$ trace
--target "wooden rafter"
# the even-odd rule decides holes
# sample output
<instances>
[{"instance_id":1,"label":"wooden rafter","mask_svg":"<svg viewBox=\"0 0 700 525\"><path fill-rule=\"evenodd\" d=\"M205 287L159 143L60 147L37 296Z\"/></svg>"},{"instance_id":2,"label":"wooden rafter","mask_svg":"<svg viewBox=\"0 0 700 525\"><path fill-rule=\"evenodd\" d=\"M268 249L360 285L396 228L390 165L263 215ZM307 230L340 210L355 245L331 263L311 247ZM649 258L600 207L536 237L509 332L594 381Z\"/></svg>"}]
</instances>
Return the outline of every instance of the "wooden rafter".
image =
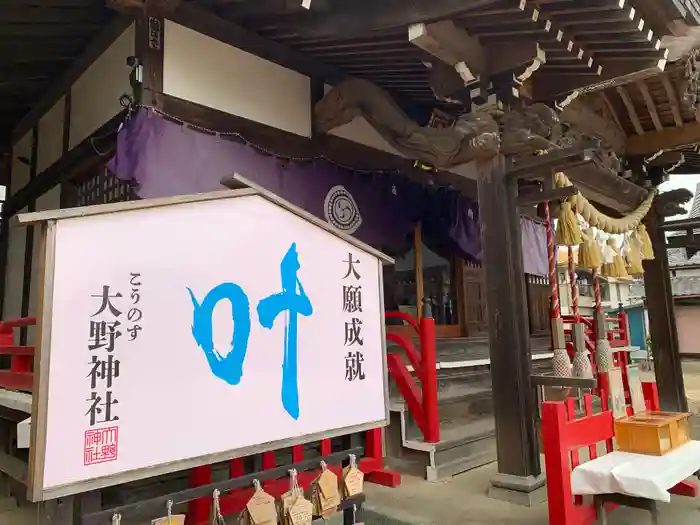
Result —
<instances>
[{"instance_id":1,"label":"wooden rafter","mask_svg":"<svg viewBox=\"0 0 700 525\"><path fill-rule=\"evenodd\" d=\"M618 115L609 98L603 90L600 94L601 98L611 117L621 132L623 132L624 129L621 123Z\"/></svg>"},{"instance_id":2,"label":"wooden rafter","mask_svg":"<svg viewBox=\"0 0 700 525\"><path fill-rule=\"evenodd\" d=\"M106 5L111 8L123 13L147 12L160 15L165 15L173 13L184 0L106 0Z\"/></svg>"},{"instance_id":3,"label":"wooden rafter","mask_svg":"<svg viewBox=\"0 0 700 525\"><path fill-rule=\"evenodd\" d=\"M683 127L683 121L680 110L680 107L677 94L673 85L667 73L660 74L661 81L665 89L670 105L675 125L679 127Z\"/></svg>"},{"instance_id":4,"label":"wooden rafter","mask_svg":"<svg viewBox=\"0 0 700 525\"><path fill-rule=\"evenodd\" d=\"M628 138L626 150L628 156L642 156L651 155L663 149L669 149L700 142L700 123L696 122L692 122L684 125L683 127L672 127L666 128L661 132L656 131L647 133L641 136L633 136Z\"/></svg>"},{"instance_id":5,"label":"wooden rafter","mask_svg":"<svg viewBox=\"0 0 700 525\"><path fill-rule=\"evenodd\" d=\"M641 80L636 83L641 93L648 111L650 115L655 128L657 131L661 131L663 129L663 125L659 116L658 111L656 105L644 80Z\"/></svg>"},{"instance_id":6,"label":"wooden rafter","mask_svg":"<svg viewBox=\"0 0 700 525\"><path fill-rule=\"evenodd\" d=\"M616 89L621 99L627 110L630 119L637 134L642 135L644 134L644 130L641 124L639 117L626 89L624 86L617 86Z\"/></svg>"},{"instance_id":7,"label":"wooden rafter","mask_svg":"<svg viewBox=\"0 0 700 525\"><path fill-rule=\"evenodd\" d=\"M313 9L302 17L290 20L290 26L296 34L305 37L357 36L375 31L405 27L421 22L454 18L470 10L477 10L495 2L497 0L433 0L429 2L414 2L409 9L404 0L383 0L379 1L364 2L359 7L357 2L344 2L328 13L316 13Z\"/></svg>"}]
</instances>

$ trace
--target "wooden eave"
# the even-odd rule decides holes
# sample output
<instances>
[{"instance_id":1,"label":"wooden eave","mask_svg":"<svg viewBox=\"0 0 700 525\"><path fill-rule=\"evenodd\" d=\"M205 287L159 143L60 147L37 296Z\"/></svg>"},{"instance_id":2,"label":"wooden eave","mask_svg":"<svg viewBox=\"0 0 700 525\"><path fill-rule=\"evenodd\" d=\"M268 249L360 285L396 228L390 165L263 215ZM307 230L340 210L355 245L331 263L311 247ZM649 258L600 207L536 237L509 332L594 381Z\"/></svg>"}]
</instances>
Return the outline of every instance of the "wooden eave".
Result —
<instances>
[{"instance_id":1,"label":"wooden eave","mask_svg":"<svg viewBox=\"0 0 700 525\"><path fill-rule=\"evenodd\" d=\"M612 87L586 96L590 103L594 102L605 105L617 125L628 138L624 153L629 157L654 157L659 151L682 150L684 159L682 163L675 162L670 168L672 173L697 173L700 169L700 155L697 144L700 140L700 114L692 104L686 101L684 94L686 87L684 61L680 61L668 66L665 71L654 76L624 85Z\"/></svg>"},{"instance_id":2,"label":"wooden eave","mask_svg":"<svg viewBox=\"0 0 700 525\"><path fill-rule=\"evenodd\" d=\"M537 88L533 94L539 100L556 101L575 89L621 75L628 75L664 64L665 51L660 48L660 41L629 0L595 0L582 6L569 0L556 0L539 3L522 0L497 0L489 2L461 2L462 11L451 15L453 22L479 41L483 47L505 52L523 42L538 42L546 53L546 60L533 75ZM424 102L435 102L425 63L436 59L407 42L407 24L412 23L410 16L397 9L395 26L387 28L369 18L362 27L357 21L359 14L342 17L331 9L323 13L324 1L319 12L311 13L295 8L286 8L290 3L269 1L264 7L278 6L275 11L266 11L250 2L233 3L214 0L207 0L220 15L257 33L344 70L349 74L371 80L381 86ZM347 20L346 29L339 25L338 20ZM358 5L355 11L363 13ZM509 82L513 74L507 73Z\"/></svg>"},{"instance_id":3,"label":"wooden eave","mask_svg":"<svg viewBox=\"0 0 700 525\"><path fill-rule=\"evenodd\" d=\"M38 0L34 1L14 0L4 0L0 5L0 91L0 143L9 140L9 134L17 123L42 96L80 56L86 47L109 21L117 17L115 12L105 7L103 1L87 0Z\"/></svg>"}]
</instances>

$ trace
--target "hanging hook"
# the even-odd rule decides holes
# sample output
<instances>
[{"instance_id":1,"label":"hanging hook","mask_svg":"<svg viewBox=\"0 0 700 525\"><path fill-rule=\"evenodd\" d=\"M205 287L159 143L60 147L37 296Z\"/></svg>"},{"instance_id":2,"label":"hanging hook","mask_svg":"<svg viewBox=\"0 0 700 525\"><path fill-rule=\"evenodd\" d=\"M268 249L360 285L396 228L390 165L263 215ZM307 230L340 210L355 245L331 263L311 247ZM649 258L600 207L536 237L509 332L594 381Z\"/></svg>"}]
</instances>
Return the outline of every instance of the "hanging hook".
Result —
<instances>
[{"instance_id":1,"label":"hanging hook","mask_svg":"<svg viewBox=\"0 0 700 525\"><path fill-rule=\"evenodd\" d=\"M320 466L323 472L325 472L327 469L327 465L325 461L321 459Z\"/></svg>"},{"instance_id":2,"label":"hanging hook","mask_svg":"<svg viewBox=\"0 0 700 525\"><path fill-rule=\"evenodd\" d=\"M298 479L297 470L295 469L291 469L289 470L290 480L290 491L295 495L299 494L300 490L298 483Z\"/></svg>"},{"instance_id":3,"label":"hanging hook","mask_svg":"<svg viewBox=\"0 0 700 525\"><path fill-rule=\"evenodd\" d=\"M121 521L121 514L115 513L112 517L112 525L120 525Z\"/></svg>"},{"instance_id":4,"label":"hanging hook","mask_svg":"<svg viewBox=\"0 0 700 525\"><path fill-rule=\"evenodd\" d=\"M354 454L349 454L349 466L354 469L357 468L357 462L356 455Z\"/></svg>"},{"instance_id":5,"label":"hanging hook","mask_svg":"<svg viewBox=\"0 0 700 525\"><path fill-rule=\"evenodd\" d=\"M220 501L220 489L215 489L212 496L214 509L213 510L214 518L214 522L216 525L220 525L225 523L221 512Z\"/></svg>"},{"instance_id":6,"label":"hanging hook","mask_svg":"<svg viewBox=\"0 0 700 525\"><path fill-rule=\"evenodd\" d=\"M253 485L256 492L262 490L261 484L259 480L258 479L254 479L253 481Z\"/></svg>"},{"instance_id":7,"label":"hanging hook","mask_svg":"<svg viewBox=\"0 0 700 525\"><path fill-rule=\"evenodd\" d=\"M173 501L171 500L167 500L166 505L167 511L168 525L172 525L172 513Z\"/></svg>"}]
</instances>

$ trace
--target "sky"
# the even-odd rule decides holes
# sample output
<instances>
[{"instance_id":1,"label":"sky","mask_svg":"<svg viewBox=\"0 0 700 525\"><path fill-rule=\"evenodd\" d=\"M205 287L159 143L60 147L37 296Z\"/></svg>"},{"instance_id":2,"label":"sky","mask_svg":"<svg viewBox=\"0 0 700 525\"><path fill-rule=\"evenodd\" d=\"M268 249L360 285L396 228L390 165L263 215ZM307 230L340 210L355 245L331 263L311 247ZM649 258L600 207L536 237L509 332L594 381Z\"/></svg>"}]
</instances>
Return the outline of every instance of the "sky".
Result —
<instances>
[{"instance_id":1,"label":"sky","mask_svg":"<svg viewBox=\"0 0 700 525\"><path fill-rule=\"evenodd\" d=\"M694 193L697 185L700 181L700 174L691 174L685 175L671 175L668 182L664 182L659 188L661 192L679 188L685 188ZM684 218L687 214L683 215L678 215L673 217L669 217L667 220L672 220ZM692 202L691 200L685 207L689 213Z\"/></svg>"}]
</instances>

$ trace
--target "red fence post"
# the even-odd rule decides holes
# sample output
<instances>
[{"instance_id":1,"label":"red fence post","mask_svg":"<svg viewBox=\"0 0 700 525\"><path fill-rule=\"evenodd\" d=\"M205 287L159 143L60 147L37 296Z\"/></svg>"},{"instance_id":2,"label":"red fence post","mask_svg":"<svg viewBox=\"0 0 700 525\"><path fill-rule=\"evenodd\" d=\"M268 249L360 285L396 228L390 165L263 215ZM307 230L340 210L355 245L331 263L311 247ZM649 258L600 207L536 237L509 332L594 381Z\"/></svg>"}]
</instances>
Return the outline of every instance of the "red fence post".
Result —
<instances>
[{"instance_id":1,"label":"red fence post","mask_svg":"<svg viewBox=\"0 0 700 525\"><path fill-rule=\"evenodd\" d=\"M425 423L424 441L428 443L436 443L440 441L436 363L436 343L435 322L432 315L429 299L424 297L420 322L421 379L423 412Z\"/></svg>"},{"instance_id":2,"label":"red fence post","mask_svg":"<svg viewBox=\"0 0 700 525\"><path fill-rule=\"evenodd\" d=\"M193 500L188 503L188 508L186 516L186 521L187 525L198 525L207 521L209 517L210 507L211 503L209 498L202 498ZM212 469L211 465L203 465L205 466L196 467L189 471L189 487L191 488L212 483Z\"/></svg>"}]
</instances>

